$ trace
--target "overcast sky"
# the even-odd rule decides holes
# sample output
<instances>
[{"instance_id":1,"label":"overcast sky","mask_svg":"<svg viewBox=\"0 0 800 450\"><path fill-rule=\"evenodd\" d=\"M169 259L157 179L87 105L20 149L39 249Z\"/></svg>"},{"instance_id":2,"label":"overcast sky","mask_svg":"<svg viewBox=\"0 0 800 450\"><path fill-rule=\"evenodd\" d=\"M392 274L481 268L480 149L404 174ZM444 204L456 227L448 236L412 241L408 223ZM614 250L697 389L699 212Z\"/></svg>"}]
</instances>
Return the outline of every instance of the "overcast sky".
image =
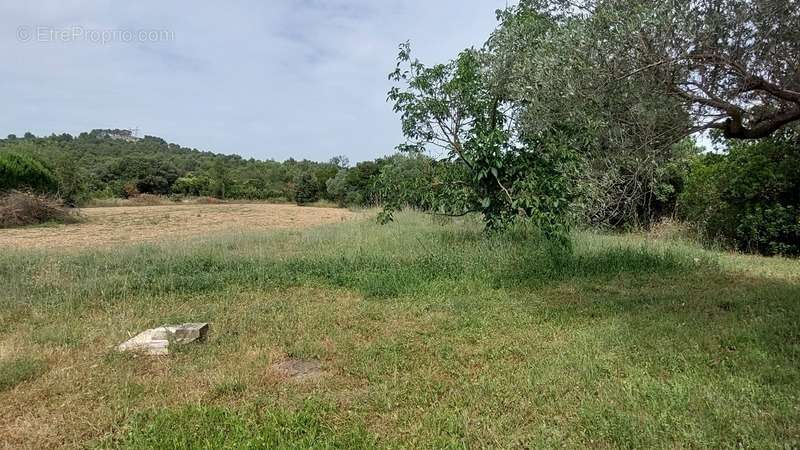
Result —
<instances>
[{"instance_id":1,"label":"overcast sky","mask_svg":"<svg viewBox=\"0 0 800 450\"><path fill-rule=\"evenodd\" d=\"M193 1L102 1L54 0L50 1L3 1L0 7L0 53L4 58L0 70L0 133L21 135L28 130L39 136L65 132L73 134L97 128L134 128L185 146L222 153L235 153L260 159L308 158L322 161L340 153L356 161L389 154L402 139L398 120L386 102L387 75L393 68L399 42L410 39L418 57L428 63L452 58L461 48L482 45L495 25L495 10L506 5L506 0L343 0Z\"/></svg>"}]
</instances>

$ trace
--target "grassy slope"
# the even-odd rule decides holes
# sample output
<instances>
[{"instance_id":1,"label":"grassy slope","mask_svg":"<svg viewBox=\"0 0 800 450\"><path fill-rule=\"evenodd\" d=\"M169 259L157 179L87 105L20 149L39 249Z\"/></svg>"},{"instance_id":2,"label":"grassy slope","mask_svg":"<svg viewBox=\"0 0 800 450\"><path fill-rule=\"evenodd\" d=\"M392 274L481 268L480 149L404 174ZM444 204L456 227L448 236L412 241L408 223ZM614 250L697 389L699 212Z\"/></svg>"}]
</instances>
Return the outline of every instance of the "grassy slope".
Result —
<instances>
[{"instance_id":1,"label":"grassy slope","mask_svg":"<svg viewBox=\"0 0 800 450\"><path fill-rule=\"evenodd\" d=\"M574 257L553 257L532 237L484 238L475 223L464 222L442 227L419 215L404 214L388 228L363 221L304 231L222 237L213 241L64 254L3 251L0 258L0 442L13 446L99 445L137 448L210 446L321 447L577 447L780 447L800 444L800 262L708 253L688 245L584 234L578 236ZM184 348L169 357L152 359L115 355L110 348L131 333L166 322L212 321L212 336L207 344ZM286 356L321 359L327 375L317 381L294 383L276 378L267 368Z\"/></svg>"}]
</instances>

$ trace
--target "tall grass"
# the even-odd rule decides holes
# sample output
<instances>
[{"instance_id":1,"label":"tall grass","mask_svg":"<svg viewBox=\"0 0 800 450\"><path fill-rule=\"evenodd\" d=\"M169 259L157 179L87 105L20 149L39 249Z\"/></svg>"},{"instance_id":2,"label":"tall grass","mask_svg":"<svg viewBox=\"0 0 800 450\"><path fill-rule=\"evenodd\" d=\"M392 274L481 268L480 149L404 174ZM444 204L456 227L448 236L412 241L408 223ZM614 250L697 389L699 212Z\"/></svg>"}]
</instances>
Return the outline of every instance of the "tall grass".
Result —
<instances>
[{"instance_id":1,"label":"tall grass","mask_svg":"<svg viewBox=\"0 0 800 450\"><path fill-rule=\"evenodd\" d=\"M442 226L419 214L403 213L388 227L363 220L307 230L233 234L210 239L75 252L9 251L0 252L0 340L13 358L25 355L47 362L27 377L9 376L15 388L0 393L0 415L25 414L14 423L56 423L49 446L84 444L88 440L128 448L271 445L275 446L448 448L481 447L601 447L795 447L800 435L797 391L800 387L800 345L797 322L800 316L798 262L712 253L686 242L650 240L646 237L577 233L571 250L553 245L528 229L497 235L483 234L480 223L467 218ZM208 343L180 350L164 359L125 358L109 350L131 332L169 322L212 321ZM287 357L319 360L324 375L307 384L271 379L267 368ZM38 437L0 423L0 432L12 446Z\"/></svg>"},{"instance_id":2,"label":"tall grass","mask_svg":"<svg viewBox=\"0 0 800 450\"><path fill-rule=\"evenodd\" d=\"M47 263L48 253L9 252L0 257L0 279L12 288L5 301L18 304L78 305L99 297L108 302L140 295L161 295L171 293L198 294L223 291L230 286L248 286L254 290L306 285L337 287L355 290L369 298L386 298L423 293L440 288L442 284L505 287L538 286L574 279L604 279L622 274L639 275L684 273L697 269L699 257L706 269L715 264L699 251L675 248L663 249L645 245L632 246L605 242L586 234L571 251L554 246L533 232L518 232L511 235L485 235L477 222L468 222L459 227L441 227L422 215L406 214L399 219L402 225L383 227L366 221L322 228L307 232L277 232L266 235L244 234L179 244L161 245L143 245L111 251L94 251L59 257L56 263ZM44 282L37 274L45 266L55 283Z\"/></svg>"}]
</instances>

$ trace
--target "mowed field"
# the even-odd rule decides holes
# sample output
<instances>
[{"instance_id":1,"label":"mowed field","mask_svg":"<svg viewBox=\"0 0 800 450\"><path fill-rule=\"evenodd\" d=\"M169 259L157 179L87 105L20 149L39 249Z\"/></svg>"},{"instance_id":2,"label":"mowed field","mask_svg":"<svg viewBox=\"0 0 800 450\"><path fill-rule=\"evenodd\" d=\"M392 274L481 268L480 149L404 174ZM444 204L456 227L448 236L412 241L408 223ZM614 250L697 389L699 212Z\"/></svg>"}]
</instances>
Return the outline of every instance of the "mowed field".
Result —
<instances>
[{"instance_id":1,"label":"mowed field","mask_svg":"<svg viewBox=\"0 0 800 450\"><path fill-rule=\"evenodd\" d=\"M88 210L86 224L0 232L0 447L9 448L703 448L797 448L800 444L800 261L707 251L689 242L638 235L575 234L573 252L561 251L524 229L497 236L482 233L480 221L468 217L441 224L422 214L400 213L392 225L377 226L373 213L256 205ZM137 332L166 323L210 322L208 341L177 348L168 356L150 357L116 353L113 347ZM56 245L83 234L83 245ZM53 241L39 246L32 235ZM268 218L278 209L288 216Z\"/></svg>"},{"instance_id":2,"label":"mowed field","mask_svg":"<svg viewBox=\"0 0 800 450\"><path fill-rule=\"evenodd\" d=\"M290 205L252 203L245 204L142 206L136 207L103 207L82 209L80 214L84 223L8 230L0 230L0 248L83 248L97 246L111 246L129 243L175 240L223 233L265 231L276 229L293 229L343 221L354 215L346 209L328 208L306 208Z\"/></svg>"}]
</instances>

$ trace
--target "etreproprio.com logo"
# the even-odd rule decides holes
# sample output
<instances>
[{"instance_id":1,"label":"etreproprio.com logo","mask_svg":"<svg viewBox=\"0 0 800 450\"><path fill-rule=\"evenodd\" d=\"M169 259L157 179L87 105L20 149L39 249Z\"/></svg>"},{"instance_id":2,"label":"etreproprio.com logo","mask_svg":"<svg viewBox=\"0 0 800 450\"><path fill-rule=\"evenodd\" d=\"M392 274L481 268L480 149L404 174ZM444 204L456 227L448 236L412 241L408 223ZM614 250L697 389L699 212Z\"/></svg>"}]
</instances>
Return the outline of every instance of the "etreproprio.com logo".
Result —
<instances>
[{"instance_id":1,"label":"etreproprio.com logo","mask_svg":"<svg viewBox=\"0 0 800 450\"><path fill-rule=\"evenodd\" d=\"M58 42L62 43L77 42L83 42L95 44L124 43L167 42L176 40L174 31L165 29L92 29L81 26L61 27L39 26L30 26L24 25L18 27L16 35L18 41L23 43L34 42Z\"/></svg>"}]
</instances>

